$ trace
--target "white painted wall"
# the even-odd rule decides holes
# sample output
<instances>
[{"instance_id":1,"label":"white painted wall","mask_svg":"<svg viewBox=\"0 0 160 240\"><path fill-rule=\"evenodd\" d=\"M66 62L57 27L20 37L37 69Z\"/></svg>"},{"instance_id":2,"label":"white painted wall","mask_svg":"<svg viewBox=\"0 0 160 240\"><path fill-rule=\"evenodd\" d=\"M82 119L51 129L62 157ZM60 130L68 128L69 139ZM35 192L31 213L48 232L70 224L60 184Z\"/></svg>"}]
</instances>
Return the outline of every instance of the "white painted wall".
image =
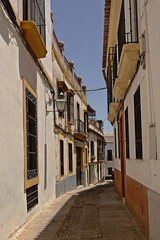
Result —
<instances>
[{"instance_id":1,"label":"white painted wall","mask_svg":"<svg viewBox=\"0 0 160 240\"><path fill-rule=\"evenodd\" d=\"M0 166L0 207L1 211L0 218L0 239L5 239L26 222L38 212L55 197L55 163L54 148L55 144L54 140L53 121L53 114L51 113L46 117L45 109L46 89L50 91L48 86L31 57L14 28L13 25L8 18L1 5L0 6L0 50L1 54L0 63L0 74L1 78L0 91L0 106L1 110L0 125ZM26 197L26 193L24 189L24 147L23 124L23 87L22 77L25 77L26 79L38 95L38 140L39 148L38 152L39 158L39 172L38 199L39 202L37 206L27 214ZM44 147L47 143L47 188L44 187L44 166L45 162L44 155ZM18 1L11 1L16 10L18 7ZM50 12L49 4L47 6L46 11ZM52 69L48 67L50 74ZM47 43L48 49L50 40ZM48 66L51 66L49 62Z\"/></svg>"},{"instance_id":2,"label":"white painted wall","mask_svg":"<svg viewBox=\"0 0 160 240\"><path fill-rule=\"evenodd\" d=\"M105 152L105 174L106 176L110 173L108 173L108 168L112 168L112 171L114 171L114 135L110 133L104 133L105 141L106 141ZM112 161L108 161L108 156L107 158L108 154L107 156L107 150L112 150Z\"/></svg>"}]
</instances>

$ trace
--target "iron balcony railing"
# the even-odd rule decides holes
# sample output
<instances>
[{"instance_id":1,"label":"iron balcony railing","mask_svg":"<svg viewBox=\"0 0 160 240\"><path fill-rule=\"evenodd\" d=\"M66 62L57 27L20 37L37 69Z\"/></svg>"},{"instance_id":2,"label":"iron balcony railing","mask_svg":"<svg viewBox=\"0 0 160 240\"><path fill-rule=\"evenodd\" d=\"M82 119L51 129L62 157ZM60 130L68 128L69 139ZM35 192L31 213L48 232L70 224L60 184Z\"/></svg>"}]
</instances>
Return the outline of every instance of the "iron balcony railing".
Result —
<instances>
[{"instance_id":1,"label":"iron balcony railing","mask_svg":"<svg viewBox=\"0 0 160 240\"><path fill-rule=\"evenodd\" d=\"M23 0L23 20L31 20L35 22L43 40L46 45L46 33L45 12L45 1L43 0L40 1L36 0Z\"/></svg>"},{"instance_id":2,"label":"iron balcony railing","mask_svg":"<svg viewBox=\"0 0 160 240\"><path fill-rule=\"evenodd\" d=\"M76 119L75 122L75 131L84 135L86 134L85 127L85 126L84 122L79 119Z\"/></svg>"},{"instance_id":3,"label":"iron balcony railing","mask_svg":"<svg viewBox=\"0 0 160 240\"><path fill-rule=\"evenodd\" d=\"M112 92L114 87L115 81L115 80L117 77L117 73L118 59L117 57L118 53L118 49L117 45L114 47L110 47L109 50L108 60L107 77L107 89L108 105L108 113L109 111L109 107L111 102L115 102L115 98L113 96Z\"/></svg>"},{"instance_id":4,"label":"iron balcony railing","mask_svg":"<svg viewBox=\"0 0 160 240\"><path fill-rule=\"evenodd\" d=\"M105 152L100 152L97 154L98 156L97 155L98 161L106 159L105 158Z\"/></svg>"},{"instance_id":5,"label":"iron balcony railing","mask_svg":"<svg viewBox=\"0 0 160 240\"><path fill-rule=\"evenodd\" d=\"M122 50L124 44L134 43L138 43L139 40L138 35L138 19L137 4L137 0L128 0L128 4L129 8L127 9L125 9L124 5L124 0L122 2L122 6L121 11L119 24L118 33L118 50L119 54L118 55L120 61L120 58ZM129 15L129 19L127 19L128 25L126 28L126 22L125 15ZM128 14L125 13L125 10L126 10Z\"/></svg>"},{"instance_id":6,"label":"iron balcony railing","mask_svg":"<svg viewBox=\"0 0 160 240\"><path fill-rule=\"evenodd\" d=\"M119 24L118 31L118 43L116 46L112 47L109 48L108 60L107 75L107 87L108 113L109 111L109 107L111 102L115 102L115 98L113 96L113 90L115 82L115 80L118 76L117 75L118 66L120 59L124 43L125 44L138 43L138 23L137 4L137 0L128 0L128 3L129 9L125 9L124 4L124 0L122 1L122 5ZM126 27L125 10L128 11L129 17L129 19L127 19L127 29Z\"/></svg>"}]
</instances>

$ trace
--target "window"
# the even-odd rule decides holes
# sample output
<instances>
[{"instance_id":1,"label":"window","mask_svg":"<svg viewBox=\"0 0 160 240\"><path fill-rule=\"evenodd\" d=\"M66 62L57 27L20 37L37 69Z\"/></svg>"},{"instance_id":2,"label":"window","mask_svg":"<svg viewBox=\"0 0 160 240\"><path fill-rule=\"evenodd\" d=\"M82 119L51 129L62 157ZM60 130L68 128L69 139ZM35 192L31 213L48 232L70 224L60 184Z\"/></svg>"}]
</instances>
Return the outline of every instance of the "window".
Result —
<instances>
[{"instance_id":1,"label":"window","mask_svg":"<svg viewBox=\"0 0 160 240\"><path fill-rule=\"evenodd\" d=\"M113 160L112 155L112 150L107 150L107 160L112 161Z\"/></svg>"},{"instance_id":2,"label":"window","mask_svg":"<svg viewBox=\"0 0 160 240\"><path fill-rule=\"evenodd\" d=\"M27 179L31 179L37 177L38 175L38 169L37 150L37 100L27 88L26 89L26 122L27 130L26 135L27 133Z\"/></svg>"},{"instance_id":3,"label":"window","mask_svg":"<svg viewBox=\"0 0 160 240\"><path fill-rule=\"evenodd\" d=\"M86 112L84 112L84 131L85 133L88 132L88 113Z\"/></svg>"},{"instance_id":4,"label":"window","mask_svg":"<svg viewBox=\"0 0 160 240\"><path fill-rule=\"evenodd\" d=\"M91 141L91 156L94 155L94 141Z\"/></svg>"},{"instance_id":5,"label":"window","mask_svg":"<svg viewBox=\"0 0 160 240\"><path fill-rule=\"evenodd\" d=\"M122 6L121 11L119 24L118 33L118 43L119 61L121 54L123 45L127 43L137 43L139 38L138 33L138 17L137 4L137 0L128 0L128 2L126 5L124 0L122 2Z\"/></svg>"},{"instance_id":6,"label":"window","mask_svg":"<svg viewBox=\"0 0 160 240\"><path fill-rule=\"evenodd\" d=\"M31 20L35 22L40 33L44 42L45 44L46 42L46 34L45 25L46 27L45 20L45 0L23 0L23 20Z\"/></svg>"},{"instance_id":7,"label":"window","mask_svg":"<svg viewBox=\"0 0 160 240\"><path fill-rule=\"evenodd\" d=\"M116 127L114 130L114 137L115 151L115 158L117 158L117 147L116 134Z\"/></svg>"},{"instance_id":8,"label":"window","mask_svg":"<svg viewBox=\"0 0 160 240\"><path fill-rule=\"evenodd\" d=\"M141 159L143 158L142 149L142 137L141 120L141 110L140 93L140 85L134 95L134 109L135 125L135 137L136 153L136 159Z\"/></svg>"},{"instance_id":9,"label":"window","mask_svg":"<svg viewBox=\"0 0 160 240\"><path fill-rule=\"evenodd\" d=\"M118 120L118 150L119 160L121 156L120 155L120 122Z\"/></svg>"},{"instance_id":10,"label":"window","mask_svg":"<svg viewBox=\"0 0 160 240\"><path fill-rule=\"evenodd\" d=\"M72 144L70 143L68 143L69 155L69 172L73 172L73 167L72 154Z\"/></svg>"},{"instance_id":11,"label":"window","mask_svg":"<svg viewBox=\"0 0 160 240\"><path fill-rule=\"evenodd\" d=\"M108 170L108 175L112 175L112 167L109 167Z\"/></svg>"},{"instance_id":12,"label":"window","mask_svg":"<svg viewBox=\"0 0 160 240\"><path fill-rule=\"evenodd\" d=\"M60 173L62 177L64 174L64 147L63 140L60 140Z\"/></svg>"},{"instance_id":13,"label":"window","mask_svg":"<svg viewBox=\"0 0 160 240\"><path fill-rule=\"evenodd\" d=\"M125 128L126 142L126 158L128 158L129 160L130 156L129 141L129 129L128 114L128 106L125 111Z\"/></svg>"},{"instance_id":14,"label":"window","mask_svg":"<svg viewBox=\"0 0 160 240\"><path fill-rule=\"evenodd\" d=\"M38 152L37 123L37 95L36 93L27 82L23 77L23 83L24 103L24 140L25 150L24 148L25 154L25 187L26 189L35 185L39 183L38 174Z\"/></svg>"},{"instance_id":15,"label":"window","mask_svg":"<svg viewBox=\"0 0 160 240\"><path fill-rule=\"evenodd\" d=\"M74 95L73 95L70 93L68 93L67 96L67 113L68 121L74 123Z\"/></svg>"},{"instance_id":16,"label":"window","mask_svg":"<svg viewBox=\"0 0 160 240\"><path fill-rule=\"evenodd\" d=\"M31 210L34 206L38 204L38 186L36 185L34 186L33 186L29 188L26 190L27 206L27 211Z\"/></svg>"}]
</instances>

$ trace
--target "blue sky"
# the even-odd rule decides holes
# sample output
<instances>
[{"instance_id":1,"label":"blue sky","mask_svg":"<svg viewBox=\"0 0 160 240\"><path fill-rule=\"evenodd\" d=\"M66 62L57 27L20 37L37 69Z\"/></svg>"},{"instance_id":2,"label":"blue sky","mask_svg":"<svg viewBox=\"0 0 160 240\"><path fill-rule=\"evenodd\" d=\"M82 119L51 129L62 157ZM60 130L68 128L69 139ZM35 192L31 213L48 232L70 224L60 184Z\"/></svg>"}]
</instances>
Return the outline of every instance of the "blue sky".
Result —
<instances>
[{"instance_id":1,"label":"blue sky","mask_svg":"<svg viewBox=\"0 0 160 240\"><path fill-rule=\"evenodd\" d=\"M106 87L106 85L102 73L102 62L103 40L104 9L104 0L51 0L51 6L53 13L53 20L54 22L53 27L59 41L63 41L64 45L65 55L68 61L74 61L75 72L77 76L82 76L83 85L86 85L88 90ZM104 121L104 132L113 132L112 127L107 119L107 95L106 90L103 90L92 93L90 92L87 93L87 101L96 111L96 119Z\"/></svg>"}]
</instances>

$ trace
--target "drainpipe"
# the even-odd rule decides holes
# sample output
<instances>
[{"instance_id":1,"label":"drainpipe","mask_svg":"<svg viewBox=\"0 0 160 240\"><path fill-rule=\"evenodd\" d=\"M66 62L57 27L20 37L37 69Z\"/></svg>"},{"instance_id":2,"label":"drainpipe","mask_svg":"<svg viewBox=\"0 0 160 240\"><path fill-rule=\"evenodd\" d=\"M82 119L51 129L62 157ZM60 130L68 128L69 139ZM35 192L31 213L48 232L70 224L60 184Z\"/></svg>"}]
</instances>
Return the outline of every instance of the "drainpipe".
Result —
<instances>
[{"instance_id":1,"label":"drainpipe","mask_svg":"<svg viewBox=\"0 0 160 240\"><path fill-rule=\"evenodd\" d=\"M147 8L148 0L144 0L144 9L145 21L146 33L145 31L146 39L146 48L148 57L148 61L146 61L146 63L148 62L147 66L148 76L148 81L149 87L148 85L149 101L150 118L149 129L150 148L149 157L151 159L157 159L157 142L156 129L155 122L154 105L153 92L152 77L151 66L150 49L149 39L148 30L148 25Z\"/></svg>"}]
</instances>

